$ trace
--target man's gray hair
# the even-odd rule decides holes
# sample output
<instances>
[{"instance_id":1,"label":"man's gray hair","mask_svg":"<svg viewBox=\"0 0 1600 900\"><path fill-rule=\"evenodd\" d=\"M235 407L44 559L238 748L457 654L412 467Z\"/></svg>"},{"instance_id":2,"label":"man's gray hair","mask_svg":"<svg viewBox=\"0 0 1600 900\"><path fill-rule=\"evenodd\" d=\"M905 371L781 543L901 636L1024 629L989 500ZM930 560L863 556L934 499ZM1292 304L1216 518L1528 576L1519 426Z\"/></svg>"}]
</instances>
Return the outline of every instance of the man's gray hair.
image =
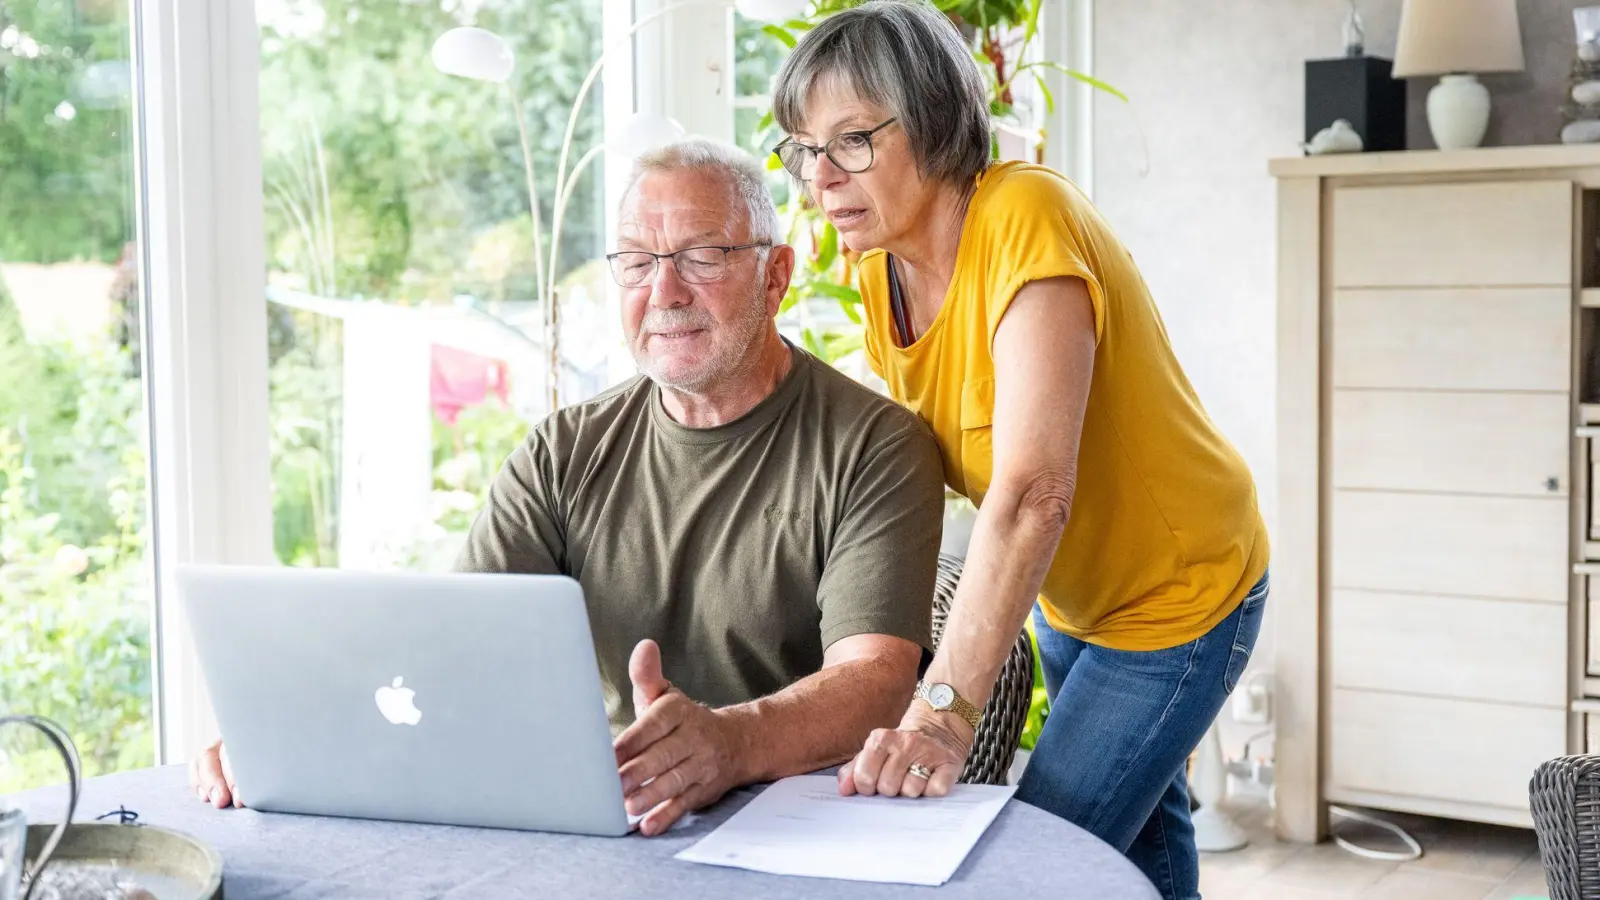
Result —
<instances>
[{"instance_id":1,"label":"man's gray hair","mask_svg":"<svg viewBox=\"0 0 1600 900\"><path fill-rule=\"evenodd\" d=\"M802 37L779 71L775 82L773 108L775 121L791 135L804 127L809 94L831 79L864 99L887 109L907 135L920 172L925 178L966 185L988 166L992 154L989 92L970 50L951 21L930 4L916 0L871 0L863 5L831 15Z\"/></svg>"},{"instance_id":2,"label":"man's gray hair","mask_svg":"<svg viewBox=\"0 0 1600 900\"><path fill-rule=\"evenodd\" d=\"M686 138L637 157L624 197L630 194L639 181L647 174L687 171L715 174L724 178L737 197L746 207L750 241L767 241L775 245L782 242L777 211L768 185L764 168L747 152L727 144L704 138Z\"/></svg>"}]
</instances>

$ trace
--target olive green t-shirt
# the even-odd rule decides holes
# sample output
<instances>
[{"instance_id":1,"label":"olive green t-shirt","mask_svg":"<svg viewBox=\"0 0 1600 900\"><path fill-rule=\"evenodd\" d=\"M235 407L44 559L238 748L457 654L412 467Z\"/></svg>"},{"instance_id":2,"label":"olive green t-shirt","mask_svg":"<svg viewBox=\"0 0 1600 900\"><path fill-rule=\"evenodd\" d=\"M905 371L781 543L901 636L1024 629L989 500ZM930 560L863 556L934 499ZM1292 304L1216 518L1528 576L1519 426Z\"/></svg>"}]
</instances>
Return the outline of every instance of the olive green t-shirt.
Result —
<instances>
[{"instance_id":1,"label":"olive green t-shirt","mask_svg":"<svg viewBox=\"0 0 1600 900\"><path fill-rule=\"evenodd\" d=\"M942 521L943 475L932 433L911 413L795 348L791 370L773 393L738 421L697 430L678 424L664 411L660 389L643 376L544 419L505 463L455 565L459 571L568 574L584 588L612 728L619 731L634 719L627 660L637 642L650 637L662 647L664 676L694 700L716 707L742 703L777 691L822 668L824 649L844 637L866 633L894 635L929 647L931 606Z\"/></svg>"}]
</instances>

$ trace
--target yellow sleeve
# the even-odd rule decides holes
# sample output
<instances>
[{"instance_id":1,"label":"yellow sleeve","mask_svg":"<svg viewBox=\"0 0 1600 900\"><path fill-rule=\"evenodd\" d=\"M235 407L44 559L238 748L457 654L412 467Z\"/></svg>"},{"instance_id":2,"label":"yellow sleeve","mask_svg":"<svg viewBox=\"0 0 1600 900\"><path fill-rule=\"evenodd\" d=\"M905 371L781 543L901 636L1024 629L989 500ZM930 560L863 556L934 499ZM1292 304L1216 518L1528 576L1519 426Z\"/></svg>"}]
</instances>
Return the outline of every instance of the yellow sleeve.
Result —
<instances>
[{"instance_id":1,"label":"yellow sleeve","mask_svg":"<svg viewBox=\"0 0 1600 900\"><path fill-rule=\"evenodd\" d=\"M864 335L863 346L870 369L879 379L885 379L884 368L874 337L873 329L868 324Z\"/></svg>"},{"instance_id":2,"label":"yellow sleeve","mask_svg":"<svg viewBox=\"0 0 1600 900\"><path fill-rule=\"evenodd\" d=\"M1044 168L1031 168L995 174L1002 180L973 199L980 204L968 225L974 242L972 259L979 262L978 288L984 296L987 344L992 352L996 330L1015 296L1029 282L1055 277L1077 277L1086 281L1093 308L1096 345L1103 338L1105 323L1105 301L1101 283L1090 264L1075 207L1085 202L1064 177Z\"/></svg>"}]
</instances>

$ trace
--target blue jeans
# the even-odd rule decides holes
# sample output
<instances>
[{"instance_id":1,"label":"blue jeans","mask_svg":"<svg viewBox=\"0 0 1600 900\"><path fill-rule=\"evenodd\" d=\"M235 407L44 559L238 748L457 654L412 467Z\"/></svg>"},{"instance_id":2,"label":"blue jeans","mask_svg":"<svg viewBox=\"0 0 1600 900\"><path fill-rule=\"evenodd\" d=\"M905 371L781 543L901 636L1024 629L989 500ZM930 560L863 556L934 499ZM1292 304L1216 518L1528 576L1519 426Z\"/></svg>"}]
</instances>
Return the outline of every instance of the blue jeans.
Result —
<instances>
[{"instance_id":1,"label":"blue jeans","mask_svg":"<svg viewBox=\"0 0 1600 900\"><path fill-rule=\"evenodd\" d=\"M1199 872L1184 769L1187 759L1242 676L1259 633L1268 590L1265 574L1237 609L1200 638L1172 648L1154 651L1120 651L1092 645L1052 630L1037 605L1033 616L1051 707L1043 729L1021 781L1016 798L1068 819L1121 851L1146 874L1166 900L1197 900Z\"/></svg>"}]
</instances>

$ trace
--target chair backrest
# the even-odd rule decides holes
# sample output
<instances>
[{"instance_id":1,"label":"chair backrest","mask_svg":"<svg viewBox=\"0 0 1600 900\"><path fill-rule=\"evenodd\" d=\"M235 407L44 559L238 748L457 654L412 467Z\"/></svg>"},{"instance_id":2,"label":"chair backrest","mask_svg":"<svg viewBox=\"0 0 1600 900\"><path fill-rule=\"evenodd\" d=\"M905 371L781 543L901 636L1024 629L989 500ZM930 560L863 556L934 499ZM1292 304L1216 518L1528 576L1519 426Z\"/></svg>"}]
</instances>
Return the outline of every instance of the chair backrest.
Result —
<instances>
[{"instance_id":1,"label":"chair backrest","mask_svg":"<svg viewBox=\"0 0 1600 900\"><path fill-rule=\"evenodd\" d=\"M1005 784L1029 711L1034 683L1033 655L1027 633L1021 631L1007 658L984 709L976 734L973 749L959 781L963 783ZM932 633L935 650L939 646L963 566L962 558L941 553L933 602Z\"/></svg>"},{"instance_id":2,"label":"chair backrest","mask_svg":"<svg viewBox=\"0 0 1600 900\"><path fill-rule=\"evenodd\" d=\"M1600 900L1600 755L1575 755L1548 760L1536 769L1529 786L1529 799L1543 868L1551 900Z\"/></svg>"}]
</instances>

